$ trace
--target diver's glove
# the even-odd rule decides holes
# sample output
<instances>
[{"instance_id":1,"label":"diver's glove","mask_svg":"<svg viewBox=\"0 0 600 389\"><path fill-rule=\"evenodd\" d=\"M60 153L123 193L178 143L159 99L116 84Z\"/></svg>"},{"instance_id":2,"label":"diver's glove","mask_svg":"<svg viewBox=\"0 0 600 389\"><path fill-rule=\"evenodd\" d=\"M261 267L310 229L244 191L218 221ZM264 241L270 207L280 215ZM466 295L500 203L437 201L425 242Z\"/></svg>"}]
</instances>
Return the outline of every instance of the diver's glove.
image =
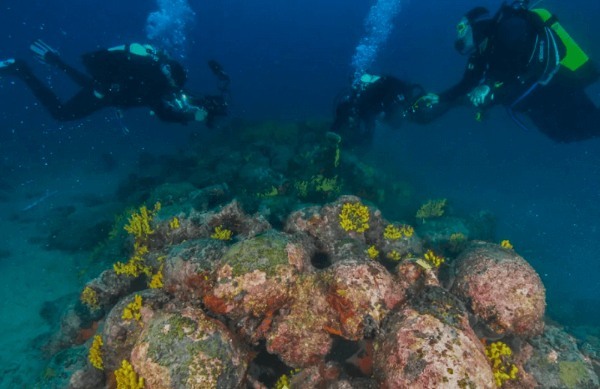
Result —
<instances>
[{"instance_id":1,"label":"diver's glove","mask_svg":"<svg viewBox=\"0 0 600 389\"><path fill-rule=\"evenodd\" d=\"M411 105L406 112L406 114L416 114L424 111L429 110L435 105L439 104L439 100L440 100L438 95L433 93L426 93L415 100Z\"/></svg>"},{"instance_id":2,"label":"diver's glove","mask_svg":"<svg viewBox=\"0 0 600 389\"><path fill-rule=\"evenodd\" d=\"M200 108L195 109L194 114L194 120L198 122L201 122L205 121L208 115L208 113L205 109L200 107Z\"/></svg>"},{"instance_id":3,"label":"diver's glove","mask_svg":"<svg viewBox=\"0 0 600 389\"><path fill-rule=\"evenodd\" d=\"M428 93L423 96L419 98L420 103L425 105L426 107L430 108L434 105L439 103L439 95L432 93Z\"/></svg>"},{"instance_id":4,"label":"diver's glove","mask_svg":"<svg viewBox=\"0 0 600 389\"><path fill-rule=\"evenodd\" d=\"M494 100L494 95L491 91L491 88L487 85L483 84L476 87L467 95L474 106L477 107L484 105Z\"/></svg>"}]
</instances>

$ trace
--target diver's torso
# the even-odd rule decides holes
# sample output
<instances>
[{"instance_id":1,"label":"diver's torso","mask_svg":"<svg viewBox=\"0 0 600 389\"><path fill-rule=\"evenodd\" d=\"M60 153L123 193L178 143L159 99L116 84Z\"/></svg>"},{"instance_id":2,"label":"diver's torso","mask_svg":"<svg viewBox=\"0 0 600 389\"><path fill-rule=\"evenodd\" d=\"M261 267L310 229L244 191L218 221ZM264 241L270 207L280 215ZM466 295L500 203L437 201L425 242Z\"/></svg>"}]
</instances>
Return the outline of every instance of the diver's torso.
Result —
<instances>
[{"instance_id":1,"label":"diver's torso","mask_svg":"<svg viewBox=\"0 0 600 389\"><path fill-rule=\"evenodd\" d=\"M104 50L84 56L84 63L94 80L94 89L112 104L123 107L142 106L153 105L165 95L173 91L161 70L161 63L149 57L142 57L122 52L111 52Z\"/></svg>"}]
</instances>

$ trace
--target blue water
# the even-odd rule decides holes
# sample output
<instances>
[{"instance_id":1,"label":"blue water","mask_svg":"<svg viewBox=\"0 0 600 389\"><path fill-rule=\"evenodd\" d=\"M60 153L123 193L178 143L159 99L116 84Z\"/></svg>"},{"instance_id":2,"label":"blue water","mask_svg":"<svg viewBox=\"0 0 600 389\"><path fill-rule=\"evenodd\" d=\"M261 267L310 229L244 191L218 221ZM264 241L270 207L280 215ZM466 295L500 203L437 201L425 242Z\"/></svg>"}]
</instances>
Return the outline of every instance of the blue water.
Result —
<instances>
[{"instance_id":1,"label":"blue water","mask_svg":"<svg viewBox=\"0 0 600 389\"><path fill-rule=\"evenodd\" d=\"M232 78L232 116L251 119L299 120L304 119L331 120L335 97L349 85L354 73L353 58L365 33L365 19L376 2L369 0L310 0L266 1L201 0L164 2L144 1L3 0L0 4L0 56L31 59L27 46L38 37L55 46L66 61L76 64L81 53L126 42L150 41L170 46L189 70L189 89L207 92L215 91L215 80L205 64L208 59L218 59ZM424 197L448 198L455 210L465 213L489 210L497 216L497 236L511 241L517 250L537 269L548 290L548 312L571 325L600 322L600 139L566 145L553 143L536 130L525 131L513 124L502 109L493 109L482 124L474 120L474 111L462 107L426 127L408 124L399 129L378 128L370 156L388 168L407 172ZM45 205L69 203L69 193L92 191L109 196L116 177L94 175L104 155L113 155L124 175L139 153L169 153L184 147L191 132L210 130L159 123L140 109L125 114L129 135L107 110L79 122L63 124L53 121L18 80L1 79L0 84L0 182L9 194L2 200L3 219L49 193L56 192ZM398 14L390 20L389 35L379 43L368 70L422 83L430 91L441 91L460 79L466 59L453 50L455 23L465 11L480 3L495 11L500 1L402 1ZM591 56L600 62L600 2L579 0L567 2L543 1L543 6L554 11ZM82 269L40 263L45 273L45 285L32 285L56 294L75 293L85 280L74 280L71 288L64 286L65 274L75 273ZM10 285L13 270L29 259L27 246L0 260L1 284ZM35 71L44 75L64 97L75 91L68 81L39 64L33 64ZM163 21L168 4L182 6L183 16L173 26ZM23 303L10 293L10 288L5 288L4 308L19 311ZM26 231L13 230L6 237L27 242ZM34 308L44 301L28 301ZM19 340L3 335L6 342Z\"/></svg>"}]
</instances>

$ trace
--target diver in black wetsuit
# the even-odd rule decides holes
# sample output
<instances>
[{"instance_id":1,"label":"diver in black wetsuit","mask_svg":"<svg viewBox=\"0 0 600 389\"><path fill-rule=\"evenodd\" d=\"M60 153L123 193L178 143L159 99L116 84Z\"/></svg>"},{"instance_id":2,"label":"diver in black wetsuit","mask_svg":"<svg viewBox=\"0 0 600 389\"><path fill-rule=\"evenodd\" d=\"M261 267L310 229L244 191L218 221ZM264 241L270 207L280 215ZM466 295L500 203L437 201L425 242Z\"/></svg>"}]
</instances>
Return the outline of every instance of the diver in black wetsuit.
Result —
<instances>
[{"instance_id":1,"label":"diver in black wetsuit","mask_svg":"<svg viewBox=\"0 0 600 389\"><path fill-rule=\"evenodd\" d=\"M351 92L337 104L334 121L332 125L331 130L342 135L343 143L349 145L361 144L367 146L371 143L377 120L396 128L400 126L407 115L407 110L414 102L417 96L423 95L423 89L418 85L409 84L392 76L383 76L364 74L352 88Z\"/></svg>"},{"instance_id":2,"label":"diver in black wetsuit","mask_svg":"<svg viewBox=\"0 0 600 389\"><path fill-rule=\"evenodd\" d=\"M21 60L10 59L0 62L0 75L13 75L23 80L40 102L56 120L65 121L80 119L106 107L126 108L135 107L149 107L154 115L163 121L185 123L194 121L203 122L211 128L216 117L227 115L227 104L224 97L229 83L229 78L220 66L214 60L208 63L220 82L221 95L211 96L193 96L183 89L187 77L186 72L180 63L170 58L163 52L156 50L152 46L135 43L88 53L81 56L88 75L64 63L56 51L40 40L33 43L31 49L39 61L58 67L82 88L71 99L63 103L48 86L35 76L27 64Z\"/></svg>"},{"instance_id":3,"label":"diver in black wetsuit","mask_svg":"<svg viewBox=\"0 0 600 389\"><path fill-rule=\"evenodd\" d=\"M558 142L572 142L600 136L600 110L585 92L585 88L597 81L598 72L588 57L566 32L551 13L543 9L527 9L527 1L518 1L510 5L504 4L493 17L484 7L476 7L466 14L457 26L456 48L461 53L470 55L463 78L458 84L439 95L429 94L422 99L424 109L419 109L421 117L429 116L429 120L437 117L466 98L479 109L478 120L485 109L494 104L504 105L515 122L521 126L527 128L519 115L526 115L547 136Z\"/></svg>"}]
</instances>

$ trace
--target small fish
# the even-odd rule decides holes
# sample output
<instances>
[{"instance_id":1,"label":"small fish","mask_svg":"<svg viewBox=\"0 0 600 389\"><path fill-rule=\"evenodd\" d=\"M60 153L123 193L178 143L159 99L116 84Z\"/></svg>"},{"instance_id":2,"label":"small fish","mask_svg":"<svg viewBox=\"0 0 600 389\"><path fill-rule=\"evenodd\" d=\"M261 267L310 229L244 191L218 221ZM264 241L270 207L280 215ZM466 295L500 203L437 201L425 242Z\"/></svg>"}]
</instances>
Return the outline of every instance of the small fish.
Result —
<instances>
[{"instance_id":1,"label":"small fish","mask_svg":"<svg viewBox=\"0 0 600 389\"><path fill-rule=\"evenodd\" d=\"M45 194L28 205L21 209L21 211L27 211L35 207L41 203L57 193L59 192L57 191L49 191L47 190Z\"/></svg>"}]
</instances>

